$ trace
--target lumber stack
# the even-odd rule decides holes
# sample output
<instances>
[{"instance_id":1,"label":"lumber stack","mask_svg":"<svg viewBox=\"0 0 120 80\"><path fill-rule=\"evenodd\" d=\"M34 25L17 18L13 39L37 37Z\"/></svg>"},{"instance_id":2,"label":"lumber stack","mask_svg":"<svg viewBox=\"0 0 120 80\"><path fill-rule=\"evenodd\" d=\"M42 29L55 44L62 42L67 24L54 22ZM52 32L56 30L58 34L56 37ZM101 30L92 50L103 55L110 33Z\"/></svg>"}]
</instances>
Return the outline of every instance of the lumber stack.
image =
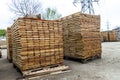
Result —
<instances>
[{"instance_id":1,"label":"lumber stack","mask_svg":"<svg viewBox=\"0 0 120 80\"><path fill-rule=\"evenodd\" d=\"M0 46L1 50L5 45L6 47L6 40L0 40L0 42L1 48Z\"/></svg>"},{"instance_id":2,"label":"lumber stack","mask_svg":"<svg viewBox=\"0 0 120 80\"><path fill-rule=\"evenodd\" d=\"M83 59L87 59L95 56L99 56L100 58L101 54L101 46L100 29L100 16L95 15L83 14L79 12L74 14L73 14L69 16L67 16L63 18L61 18L63 26L64 43L64 54L67 58L68 57Z\"/></svg>"},{"instance_id":3,"label":"lumber stack","mask_svg":"<svg viewBox=\"0 0 120 80\"><path fill-rule=\"evenodd\" d=\"M117 30L116 33L117 37L117 41L120 41L120 30Z\"/></svg>"},{"instance_id":4,"label":"lumber stack","mask_svg":"<svg viewBox=\"0 0 120 80\"><path fill-rule=\"evenodd\" d=\"M109 33L110 37L110 41L113 42L113 41L117 41L117 36L116 31L112 30L114 31L110 31Z\"/></svg>"},{"instance_id":5,"label":"lumber stack","mask_svg":"<svg viewBox=\"0 0 120 80\"><path fill-rule=\"evenodd\" d=\"M6 36L7 48L7 58L9 62L12 62L12 41L11 32L11 28L9 26L7 29Z\"/></svg>"},{"instance_id":6,"label":"lumber stack","mask_svg":"<svg viewBox=\"0 0 120 80\"><path fill-rule=\"evenodd\" d=\"M13 62L19 69L23 71L33 69L49 66L62 64L63 62L63 42L62 29L62 25L60 21L56 20L52 21L48 20L42 20L35 18L19 18L19 19L15 21L11 28L12 30L12 37L13 55Z\"/></svg>"},{"instance_id":7,"label":"lumber stack","mask_svg":"<svg viewBox=\"0 0 120 80\"><path fill-rule=\"evenodd\" d=\"M103 38L103 42L109 41L108 35L110 34L106 31L102 32L101 33L101 37Z\"/></svg>"},{"instance_id":8,"label":"lumber stack","mask_svg":"<svg viewBox=\"0 0 120 80\"><path fill-rule=\"evenodd\" d=\"M113 30L111 31L105 31L101 32L102 38L103 36L103 41L106 42L110 42L117 41L117 32Z\"/></svg>"}]
</instances>

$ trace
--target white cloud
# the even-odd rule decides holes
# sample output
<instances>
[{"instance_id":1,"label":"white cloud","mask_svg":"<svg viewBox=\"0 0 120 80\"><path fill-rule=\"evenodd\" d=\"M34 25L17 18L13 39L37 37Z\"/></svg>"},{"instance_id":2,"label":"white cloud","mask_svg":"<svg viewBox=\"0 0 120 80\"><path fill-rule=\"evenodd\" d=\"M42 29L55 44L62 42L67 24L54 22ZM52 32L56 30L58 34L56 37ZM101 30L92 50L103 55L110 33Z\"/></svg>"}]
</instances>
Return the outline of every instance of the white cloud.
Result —
<instances>
[{"instance_id":1,"label":"white cloud","mask_svg":"<svg viewBox=\"0 0 120 80\"><path fill-rule=\"evenodd\" d=\"M115 28L116 25L120 25L120 21L119 23L120 19L120 14L119 16L120 12L120 9L119 11L120 4L119 6L120 2L119 0L101 0L100 3L101 1L100 5L101 4L100 6L101 8L100 12L101 11L102 20L101 24L102 22L102 27L101 28L105 30L108 28L106 28L106 24L107 20L108 20L110 24L109 28L110 26L110 30L111 29Z\"/></svg>"},{"instance_id":2,"label":"white cloud","mask_svg":"<svg viewBox=\"0 0 120 80\"><path fill-rule=\"evenodd\" d=\"M59 0L61 1L55 0L46 0L42 1L43 3L43 7L47 7L45 8L50 7L56 7L60 13L62 13L63 16L65 16L75 12L79 11L80 9L76 7L72 4L73 0Z\"/></svg>"},{"instance_id":3,"label":"white cloud","mask_svg":"<svg viewBox=\"0 0 120 80\"><path fill-rule=\"evenodd\" d=\"M0 7L0 28L5 28L9 26L10 24L11 17L13 16L10 12L8 6L9 1L7 0L3 0L2 2L1 0Z\"/></svg>"}]
</instances>

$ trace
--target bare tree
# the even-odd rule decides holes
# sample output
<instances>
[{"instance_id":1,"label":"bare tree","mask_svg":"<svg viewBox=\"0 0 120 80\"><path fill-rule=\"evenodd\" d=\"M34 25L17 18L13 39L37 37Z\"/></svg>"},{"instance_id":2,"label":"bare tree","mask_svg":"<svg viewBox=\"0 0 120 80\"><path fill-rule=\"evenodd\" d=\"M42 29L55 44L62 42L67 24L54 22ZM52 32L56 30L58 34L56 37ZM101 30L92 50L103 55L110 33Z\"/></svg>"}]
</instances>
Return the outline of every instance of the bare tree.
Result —
<instances>
[{"instance_id":1,"label":"bare tree","mask_svg":"<svg viewBox=\"0 0 120 80\"><path fill-rule=\"evenodd\" d=\"M56 8L46 8L45 12L42 14L42 19L50 20L54 20L60 18L62 15L58 12Z\"/></svg>"},{"instance_id":2,"label":"bare tree","mask_svg":"<svg viewBox=\"0 0 120 80\"><path fill-rule=\"evenodd\" d=\"M37 0L12 0L11 4L9 6L10 10L14 13L19 16L33 15L39 14L37 13L40 13L41 9L41 3Z\"/></svg>"}]
</instances>

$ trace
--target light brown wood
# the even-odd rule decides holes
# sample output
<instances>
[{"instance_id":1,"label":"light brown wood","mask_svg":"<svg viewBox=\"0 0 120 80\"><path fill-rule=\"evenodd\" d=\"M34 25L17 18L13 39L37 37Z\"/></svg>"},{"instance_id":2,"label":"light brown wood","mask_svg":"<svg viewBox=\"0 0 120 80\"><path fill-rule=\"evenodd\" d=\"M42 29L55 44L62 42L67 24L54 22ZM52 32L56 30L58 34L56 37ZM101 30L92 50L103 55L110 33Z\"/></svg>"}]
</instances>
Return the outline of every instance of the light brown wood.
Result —
<instances>
[{"instance_id":1,"label":"light brown wood","mask_svg":"<svg viewBox=\"0 0 120 80\"><path fill-rule=\"evenodd\" d=\"M6 35L7 47L7 58L9 62L12 62L12 41L11 32L11 28L9 26L7 29Z\"/></svg>"},{"instance_id":2,"label":"light brown wood","mask_svg":"<svg viewBox=\"0 0 120 80\"><path fill-rule=\"evenodd\" d=\"M104 42L110 41L109 42L117 41L117 32L113 30L111 31L105 31L101 32L101 37L102 37Z\"/></svg>"},{"instance_id":3,"label":"light brown wood","mask_svg":"<svg viewBox=\"0 0 120 80\"><path fill-rule=\"evenodd\" d=\"M33 69L48 66L57 65L63 63L63 38L62 33L63 35L62 29L62 25L60 21L56 20L52 21L48 20L43 20L28 18L20 18L12 25L11 29L12 31L11 35L12 34L13 58L13 63L22 71L30 70Z\"/></svg>"},{"instance_id":4,"label":"light brown wood","mask_svg":"<svg viewBox=\"0 0 120 80\"><path fill-rule=\"evenodd\" d=\"M62 20L63 29L64 41L64 55L67 57L71 57L75 58L84 59L94 56L98 55L96 54L101 54L101 45L100 28L100 16L98 15L94 15L84 14L79 12L74 14L73 14L60 19L61 20Z\"/></svg>"}]
</instances>

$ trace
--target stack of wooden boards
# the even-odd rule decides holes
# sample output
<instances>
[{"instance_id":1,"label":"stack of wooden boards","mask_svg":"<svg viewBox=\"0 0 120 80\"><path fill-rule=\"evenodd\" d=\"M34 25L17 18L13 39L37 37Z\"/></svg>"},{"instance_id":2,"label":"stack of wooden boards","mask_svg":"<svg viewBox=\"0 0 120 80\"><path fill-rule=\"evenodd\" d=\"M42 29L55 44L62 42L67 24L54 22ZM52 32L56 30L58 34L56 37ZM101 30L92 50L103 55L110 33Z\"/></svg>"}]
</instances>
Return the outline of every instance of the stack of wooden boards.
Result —
<instances>
[{"instance_id":1,"label":"stack of wooden boards","mask_svg":"<svg viewBox=\"0 0 120 80\"><path fill-rule=\"evenodd\" d=\"M105 32L101 32L101 36L102 40L100 41L104 42L109 41L109 39L108 35L109 35L107 31L103 31Z\"/></svg>"},{"instance_id":2,"label":"stack of wooden boards","mask_svg":"<svg viewBox=\"0 0 120 80\"><path fill-rule=\"evenodd\" d=\"M118 27L112 30L116 31L117 39L117 41L120 41L120 27Z\"/></svg>"},{"instance_id":3,"label":"stack of wooden boards","mask_svg":"<svg viewBox=\"0 0 120 80\"><path fill-rule=\"evenodd\" d=\"M116 30L117 37L117 41L120 41L120 30Z\"/></svg>"},{"instance_id":4,"label":"stack of wooden boards","mask_svg":"<svg viewBox=\"0 0 120 80\"><path fill-rule=\"evenodd\" d=\"M74 14L73 14L69 16L67 16L63 18L61 18L63 26L63 30L64 42L64 53L66 57L76 58L85 60L89 58L96 57L94 56L101 57L101 45L100 28L100 16L95 15L83 14L79 12Z\"/></svg>"},{"instance_id":5,"label":"stack of wooden boards","mask_svg":"<svg viewBox=\"0 0 120 80\"><path fill-rule=\"evenodd\" d=\"M7 48L5 47L6 45L6 40L0 40L0 46L1 44L0 48L2 49L3 48Z\"/></svg>"},{"instance_id":6,"label":"stack of wooden boards","mask_svg":"<svg viewBox=\"0 0 120 80\"><path fill-rule=\"evenodd\" d=\"M12 35L12 39L13 57L13 62L21 71L25 71L27 70L39 68L48 66L61 65L63 62L63 38L62 33L63 35L62 26L62 25L60 21L56 20L42 20L35 18L18 18L11 27Z\"/></svg>"},{"instance_id":7,"label":"stack of wooden boards","mask_svg":"<svg viewBox=\"0 0 120 80\"><path fill-rule=\"evenodd\" d=\"M110 42L117 41L117 32L114 30L110 31L105 31L101 32L101 35L103 39L103 42Z\"/></svg>"},{"instance_id":8,"label":"stack of wooden boards","mask_svg":"<svg viewBox=\"0 0 120 80\"><path fill-rule=\"evenodd\" d=\"M11 32L11 28L9 26L7 29L6 36L7 48L7 58L9 62L12 62L12 41Z\"/></svg>"}]
</instances>

